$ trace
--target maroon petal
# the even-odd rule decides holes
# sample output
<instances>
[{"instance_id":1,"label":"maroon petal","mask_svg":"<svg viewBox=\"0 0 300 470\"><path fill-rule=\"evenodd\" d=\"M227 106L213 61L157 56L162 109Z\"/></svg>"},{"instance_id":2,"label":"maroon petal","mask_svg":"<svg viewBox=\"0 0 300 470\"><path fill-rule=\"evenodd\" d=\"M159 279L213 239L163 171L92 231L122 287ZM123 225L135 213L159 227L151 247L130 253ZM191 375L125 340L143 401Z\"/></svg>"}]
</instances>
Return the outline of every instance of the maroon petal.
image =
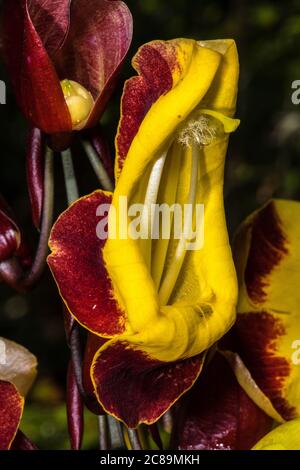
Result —
<instances>
[{"instance_id":1,"label":"maroon petal","mask_svg":"<svg viewBox=\"0 0 300 470\"><path fill-rule=\"evenodd\" d=\"M174 447L183 450L249 450L264 435L271 429L272 419L257 407L241 388L236 380L234 375L226 361L221 355L216 354L191 390L180 403L181 407L178 421L174 431L173 440Z\"/></svg>"},{"instance_id":2,"label":"maroon petal","mask_svg":"<svg viewBox=\"0 0 300 470\"><path fill-rule=\"evenodd\" d=\"M116 76L128 51L132 37L132 18L129 9L122 1L114 0L74 0L71 5L71 12L70 27L65 41L55 58L55 63L62 79L69 79L78 82L91 92L96 102L95 106L87 126L90 127L96 124L114 88Z\"/></svg>"},{"instance_id":3,"label":"maroon petal","mask_svg":"<svg viewBox=\"0 0 300 470\"><path fill-rule=\"evenodd\" d=\"M47 53L42 41L33 24L27 7L28 1L10 0L5 2L4 7L3 20L4 52L8 68L17 100L26 118L37 127L48 133L68 132L72 130L72 125L70 116L56 71Z\"/></svg>"},{"instance_id":4,"label":"maroon petal","mask_svg":"<svg viewBox=\"0 0 300 470\"><path fill-rule=\"evenodd\" d=\"M158 420L176 401L179 397L191 387L197 378L201 370L204 358L200 356L174 363L163 362L148 356L145 352L135 349L128 343L124 341L110 341L105 347L100 349L96 355L92 367L92 377L98 399L106 411L125 423L128 427L133 428L142 423L151 424Z\"/></svg>"},{"instance_id":5,"label":"maroon petal","mask_svg":"<svg viewBox=\"0 0 300 470\"><path fill-rule=\"evenodd\" d=\"M298 416L296 407L288 401L285 388L287 380L292 374L292 364L289 357L285 357L277 348L277 340L286 335L286 325L282 321L266 311L261 311L260 313L254 312L245 313L238 315L236 323L234 327L237 337L237 351L259 387L271 401L274 407L285 420L291 420Z\"/></svg>"},{"instance_id":6,"label":"maroon petal","mask_svg":"<svg viewBox=\"0 0 300 470\"><path fill-rule=\"evenodd\" d=\"M102 336L109 337L123 333L125 326L125 312L119 304L113 294L113 286L103 261L102 250L106 241L97 236L97 225L101 222L107 223L106 217L111 201L112 194L100 191L96 191L90 195L83 197L76 202L59 217L52 230L49 244L52 253L48 258L48 263L59 288L61 295L69 310L82 326ZM97 210L101 205L106 211L102 216L97 215Z\"/></svg>"},{"instance_id":7,"label":"maroon petal","mask_svg":"<svg viewBox=\"0 0 300 470\"><path fill-rule=\"evenodd\" d=\"M44 186L44 174L43 176L44 164L43 143L42 132L36 128L32 128L29 133L27 147L27 157L26 161L27 173L27 181L29 196L31 204L33 222L36 228L39 229L40 225L43 202Z\"/></svg>"},{"instance_id":8,"label":"maroon petal","mask_svg":"<svg viewBox=\"0 0 300 470\"><path fill-rule=\"evenodd\" d=\"M62 43L68 30L70 18L70 6L71 0L30 0L32 1L27 1L29 14L33 24L43 43L45 48L50 56L55 53Z\"/></svg>"}]
</instances>

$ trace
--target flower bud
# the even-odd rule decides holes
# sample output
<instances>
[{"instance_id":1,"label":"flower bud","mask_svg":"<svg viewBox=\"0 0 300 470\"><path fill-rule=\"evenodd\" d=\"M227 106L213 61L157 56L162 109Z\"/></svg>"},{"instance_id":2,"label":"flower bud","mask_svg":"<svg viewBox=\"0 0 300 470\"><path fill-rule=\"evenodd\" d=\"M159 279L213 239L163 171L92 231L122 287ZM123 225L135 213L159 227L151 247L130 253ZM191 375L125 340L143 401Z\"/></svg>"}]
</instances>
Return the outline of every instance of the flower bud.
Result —
<instances>
[{"instance_id":1,"label":"flower bud","mask_svg":"<svg viewBox=\"0 0 300 470\"><path fill-rule=\"evenodd\" d=\"M16 225L12 219L4 212L0 205L0 263L10 258L15 254L19 247L20 243L20 233Z\"/></svg>"},{"instance_id":2,"label":"flower bud","mask_svg":"<svg viewBox=\"0 0 300 470\"><path fill-rule=\"evenodd\" d=\"M78 83L74 81L65 79L61 82L61 86L63 91L64 97L69 110L72 122L73 130L80 130L84 128L92 109L94 105L94 100L90 92L84 87Z\"/></svg>"}]
</instances>

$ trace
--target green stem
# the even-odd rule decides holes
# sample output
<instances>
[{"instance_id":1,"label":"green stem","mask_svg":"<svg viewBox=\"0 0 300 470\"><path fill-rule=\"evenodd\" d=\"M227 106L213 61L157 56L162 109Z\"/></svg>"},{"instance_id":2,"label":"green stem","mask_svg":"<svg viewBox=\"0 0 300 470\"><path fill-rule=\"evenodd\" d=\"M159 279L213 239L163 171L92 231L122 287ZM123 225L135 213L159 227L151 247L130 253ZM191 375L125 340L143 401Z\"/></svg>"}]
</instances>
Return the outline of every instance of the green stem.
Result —
<instances>
[{"instance_id":1,"label":"green stem","mask_svg":"<svg viewBox=\"0 0 300 470\"><path fill-rule=\"evenodd\" d=\"M128 429L128 435L132 450L142 450L142 446L140 440L137 430L133 429Z\"/></svg>"},{"instance_id":2,"label":"green stem","mask_svg":"<svg viewBox=\"0 0 300 470\"><path fill-rule=\"evenodd\" d=\"M66 189L68 205L70 205L79 198L79 194L77 182L73 163L72 154L69 148L61 153L63 169Z\"/></svg>"},{"instance_id":3,"label":"green stem","mask_svg":"<svg viewBox=\"0 0 300 470\"><path fill-rule=\"evenodd\" d=\"M82 140L82 144L93 169L100 183L102 188L107 191L113 191L113 183L110 178L99 156L90 143L86 140Z\"/></svg>"},{"instance_id":4,"label":"green stem","mask_svg":"<svg viewBox=\"0 0 300 470\"><path fill-rule=\"evenodd\" d=\"M115 450L119 450L124 448L125 446L121 423L118 421L112 416L108 415L107 417L109 430L110 442L110 449Z\"/></svg>"}]
</instances>

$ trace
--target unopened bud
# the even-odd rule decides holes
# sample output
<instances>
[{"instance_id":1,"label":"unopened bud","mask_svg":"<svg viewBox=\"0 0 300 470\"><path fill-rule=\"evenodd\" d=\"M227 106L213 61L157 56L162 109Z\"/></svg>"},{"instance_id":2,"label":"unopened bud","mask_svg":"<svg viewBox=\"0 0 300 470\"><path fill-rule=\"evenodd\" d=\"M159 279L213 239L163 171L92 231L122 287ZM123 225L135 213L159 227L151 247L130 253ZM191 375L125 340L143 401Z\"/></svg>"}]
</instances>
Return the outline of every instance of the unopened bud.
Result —
<instances>
[{"instance_id":1,"label":"unopened bud","mask_svg":"<svg viewBox=\"0 0 300 470\"><path fill-rule=\"evenodd\" d=\"M0 263L4 261L9 259L15 255L20 245L20 233L16 225L12 219L3 211L0 206Z\"/></svg>"},{"instance_id":2,"label":"unopened bud","mask_svg":"<svg viewBox=\"0 0 300 470\"><path fill-rule=\"evenodd\" d=\"M63 91L64 97L70 113L73 127L74 130L80 130L84 128L92 109L94 105L94 100L90 92L84 87L78 83L74 81L65 79L61 82L61 86Z\"/></svg>"}]
</instances>

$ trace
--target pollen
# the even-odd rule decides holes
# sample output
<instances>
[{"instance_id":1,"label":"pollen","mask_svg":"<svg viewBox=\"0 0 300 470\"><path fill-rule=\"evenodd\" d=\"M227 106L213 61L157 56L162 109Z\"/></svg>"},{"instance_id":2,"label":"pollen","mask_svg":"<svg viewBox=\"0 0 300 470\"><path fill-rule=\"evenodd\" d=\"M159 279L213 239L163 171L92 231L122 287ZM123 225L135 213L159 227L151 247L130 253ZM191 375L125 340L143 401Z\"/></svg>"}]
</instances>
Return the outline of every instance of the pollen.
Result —
<instances>
[{"instance_id":1,"label":"pollen","mask_svg":"<svg viewBox=\"0 0 300 470\"><path fill-rule=\"evenodd\" d=\"M78 130L83 129L87 121L92 109L94 105L94 100L91 94L87 89L77 82L70 80L65 79L61 83L61 85L66 103L71 117L73 130Z\"/></svg>"},{"instance_id":2,"label":"pollen","mask_svg":"<svg viewBox=\"0 0 300 470\"><path fill-rule=\"evenodd\" d=\"M177 138L178 142L187 147L191 146L193 144L197 144L201 146L205 146L209 145L216 140L220 132L220 126L217 120L207 115L200 114L196 119L192 119L187 122L184 127L180 129Z\"/></svg>"}]
</instances>

